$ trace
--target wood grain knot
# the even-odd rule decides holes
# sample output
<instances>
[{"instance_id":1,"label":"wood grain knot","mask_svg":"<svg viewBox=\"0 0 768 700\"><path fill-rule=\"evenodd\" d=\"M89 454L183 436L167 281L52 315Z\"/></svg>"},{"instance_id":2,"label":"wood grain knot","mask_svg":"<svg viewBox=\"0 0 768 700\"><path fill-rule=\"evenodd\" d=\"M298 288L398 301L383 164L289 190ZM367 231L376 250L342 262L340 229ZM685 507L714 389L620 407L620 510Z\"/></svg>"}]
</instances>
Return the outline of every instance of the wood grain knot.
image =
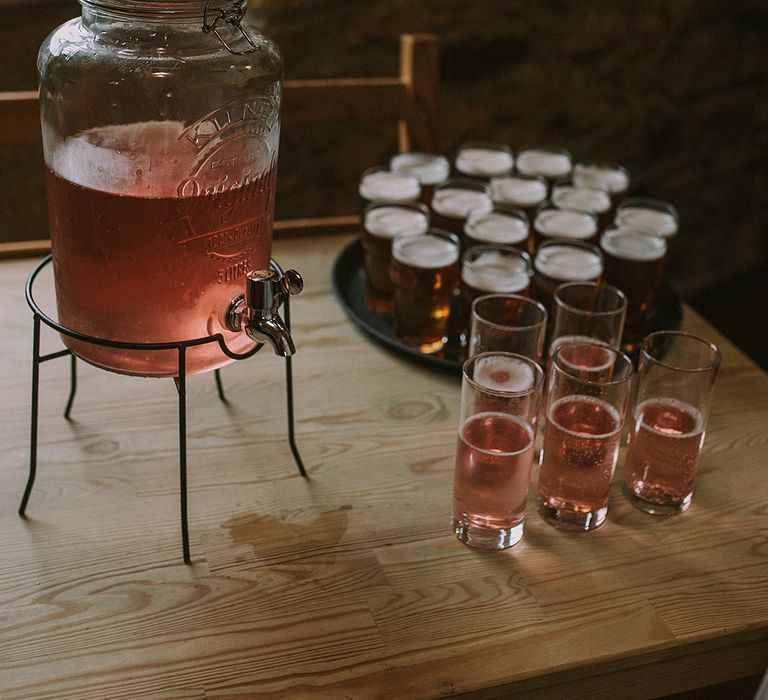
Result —
<instances>
[{"instance_id":1,"label":"wood grain knot","mask_svg":"<svg viewBox=\"0 0 768 700\"><path fill-rule=\"evenodd\" d=\"M410 399L396 403L388 408L384 413L385 419L400 422L404 421L422 423L428 423L445 420L449 413L443 400L438 396L426 396L416 399Z\"/></svg>"}]
</instances>

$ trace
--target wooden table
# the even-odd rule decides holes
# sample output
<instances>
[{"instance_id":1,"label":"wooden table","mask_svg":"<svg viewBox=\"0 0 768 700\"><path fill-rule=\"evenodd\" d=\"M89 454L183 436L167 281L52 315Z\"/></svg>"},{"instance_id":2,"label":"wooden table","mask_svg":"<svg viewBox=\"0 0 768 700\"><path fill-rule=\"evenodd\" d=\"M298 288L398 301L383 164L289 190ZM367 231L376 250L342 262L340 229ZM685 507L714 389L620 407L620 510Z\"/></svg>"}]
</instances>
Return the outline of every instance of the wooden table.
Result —
<instances>
[{"instance_id":1,"label":"wooden table","mask_svg":"<svg viewBox=\"0 0 768 700\"><path fill-rule=\"evenodd\" d=\"M472 697L647 697L763 673L768 659L768 376L687 307L683 327L717 341L724 353L694 502L688 513L663 520L635 511L614 488L607 524L591 534L570 534L550 528L529 506L524 541L509 551L489 554L474 551L458 542L448 530L459 389L459 378L413 364L372 342L344 316L331 291L330 268L349 235L277 241L274 256L284 266L296 266L306 276L306 292L292 304L297 353L294 362L298 443L311 478L299 477L286 440L283 360L265 352L222 371L228 402L219 401L211 374L189 378L189 502L193 565L180 562L176 395L172 381L124 377L80 364L79 388L71 422L61 417L68 391L68 361L60 359L42 365L39 471L25 521L16 512L28 469L32 321L22 293L33 259L0 262L4 328L1 371L0 690L2 698L245 697L419 698L468 693ZM44 329L45 346L61 348L55 334Z\"/></svg>"}]
</instances>

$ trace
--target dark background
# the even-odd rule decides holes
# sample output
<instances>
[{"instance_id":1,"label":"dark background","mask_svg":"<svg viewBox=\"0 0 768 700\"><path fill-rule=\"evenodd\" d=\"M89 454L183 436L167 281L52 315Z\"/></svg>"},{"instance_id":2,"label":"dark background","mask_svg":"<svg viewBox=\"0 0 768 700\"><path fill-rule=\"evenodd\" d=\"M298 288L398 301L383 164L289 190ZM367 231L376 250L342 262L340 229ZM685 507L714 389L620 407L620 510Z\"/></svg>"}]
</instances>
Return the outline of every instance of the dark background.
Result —
<instances>
[{"instance_id":1,"label":"dark background","mask_svg":"<svg viewBox=\"0 0 768 700\"><path fill-rule=\"evenodd\" d=\"M589 0L251 0L249 14L282 49L288 78L397 75L399 33L431 31L441 40L440 150L451 156L460 142L472 140L502 141L514 149L529 143L566 146L578 160L596 159L621 163L632 173L632 193L663 198L679 208L681 219L679 254L671 273L679 293L755 359L768 369L768 8L764 0ZM288 218L357 212L356 178L366 166L386 162L395 149L395 132L391 127L359 126L354 128L310 127L283 130L276 217ZM34 89L36 49L52 27L80 12L75 0L0 0L0 90ZM0 153L0 240L47 237L45 210L37 202L44 202L40 152L9 146Z\"/></svg>"}]
</instances>

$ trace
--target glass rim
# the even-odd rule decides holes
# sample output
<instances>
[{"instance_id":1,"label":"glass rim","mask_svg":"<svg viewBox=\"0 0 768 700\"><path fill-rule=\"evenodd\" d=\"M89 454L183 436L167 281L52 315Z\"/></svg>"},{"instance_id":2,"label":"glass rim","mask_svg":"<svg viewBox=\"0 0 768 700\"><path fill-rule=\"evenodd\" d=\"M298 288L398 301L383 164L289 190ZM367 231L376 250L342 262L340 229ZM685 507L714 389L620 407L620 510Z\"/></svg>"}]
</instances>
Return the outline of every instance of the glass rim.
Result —
<instances>
[{"instance_id":1,"label":"glass rim","mask_svg":"<svg viewBox=\"0 0 768 700\"><path fill-rule=\"evenodd\" d=\"M644 208L656 211L664 211L674 216L675 220L679 222L679 214L677 208L671 203L665 200L649 197L632 196L625 199L616 208L617 215L620 210L631 208Z\"/></svg>"},{"instance_id":2,"label":"glass rim","mask_svg":"<svg viewBox=\"0 0 768 700\"><path fill-rule=\"evenodd\" d=\"M625 294L622 290L615 286L605 282L581 281L580 280L562 282L556 286L553 292L553 299L556 305L566 310L577 314L604 317L615 315L622 312L626 312L627 306L627 298ZM559 292L565 288L578 286L605 289L614 294L623 303L617 308L603 311L587 310L579 308L560 299Z\"/></svg>"},{"instance_id":3,"label":"glass rim","mask_svg":"<svg viewBox=\"0 0 768 700\"><path fill-rule=\"evenodd\" d=\"M203 0L77 0L82 7L93 10L104 10L122 15L146 18L169 18L191 19L204 18L207 11L212 16L219 10L234 7L241 9L246 8L246 0L211 0L207 3Z\"/></svg>"},{"instance_id":4,"label":"glass rim","mask_svg":"<svg viewBox=\"0 0 768 700\"><path fill-rule=\"evenodd\" d=\"M599 239L599 245L602 251L608 256L631 262L644 263L654 263L665 257L668 252L670 239L652 228L644 228L638 225L627 225L614 222L605 228L601 233ZM658 251L654 250L655 257L644 258L630 257L626 254L622 255L617 252L607 250L604 246L604 241L607 243L615 238L624 237L642 238L653 239L659 243Z\"/></svg>"},{"instance_id":5,"label":"glass rim","mask_svg":"<svg viewBox=\"0 0 768 700\"><path fill-rule=\"evenodd\" d=\"M517 153L520 154L532 151L542 152L552 154L567 155L572 161L573 157L571 151L565 147L552 145L547 143L537 144L530 144L530 143L518 148Z\"/></svg>"},{"instance_id":6,"label":"glass rim","mask_svg":"<svg viewBox=\"0 0 768 700\"><path fill-rule=\"evenodd\" d=\"M490 293L479 296L472 302L471 309L471 317L476 318L480 320L489 327L500 330L505 329L513 329L523 331L533 329L546 324L548 315L545 306L536 300L524 295L512 293ZM537 309L541 314L541 318L539 321L525 325L513 326L489 320L480 314L477 310L478 303L492 299L511 299L520 300L525 306L529 306Z\"/></svg>"},{"instance_id":7,"label":"glass rim","mask_svg":"<svg viewBox=\"0 0 768 700\"><path fill-rule=\"evenodd\" d=\"M607 387L620 385L631 381L634 371L634 367L630 358L626 353L609 345L596 342L580 341L562 343L557 347L551 358L552 367L556 369L570 378L586 385ZM626 368L626 372L625 376L614 379L604 379L598 380L574 374L575 370L563 366L559 363L561 351L566 348L579 347L586 347L598 347L613 354L616 359L621 358Z\"/></svg>"},{"instance_id":8,"label":"glass rim","mask_svg":"<svg viewBox=\"0 0 768 700\"><path fill-rule=\"evenodd\" d=\"M591 184L587 185L581 185L575 182L575 176L573 172L555 179L552 184L552 191L553 195L558 188L570 186L575 189L599 192L610 195L610 191L603 187Z\"/></svg>"},{"instance_id":9,"label":"glass rim","mask_svg":"<svg viewBox=\"0 0 768 700\"><path fill-rule=\"evenodd\" d=\"M474 148L478 148L502 151L512 153L513 151L512 147L504 142L488 140L472 140L460 143L456 149L457 153L463 149Z\"/></svg>"},{"instance_id":10,"label":"glass rim","mask_svg":"<svg viewBox=\"0 0 768 700\"><path fill-rule=\"evenodd\" d=\"M465 225L472 222L473 218L495 213L510 217L520 219L530 226L530 220L526 212L520 207L512 204L508 204L492 201L491 207L481 206L471 208L468 212L465 221Z\"/></svg>"},{"instance_id":11,"label":"glass rim","mask_svg":"<svg viewBox=\"0 0 768 700\"><path fill-rule=\"evenodd\" d=\"M423 213L430 219L430 212L429 207L417 200L397 200L377 199L368 201L363 212L363 225L365 225L365 218L369 212L375 209L384 207L417 209Z\"/></svg>"},{"instance_id":12,"label":"glass rim","mask_svg":"<svg viewBox=\"0 0 768 700\"><path fill-rule=\"evenodd\" d=\"M717 371L722 361L722 354L718 346L713 342L691 333L675 330L661 330L648 334L643 340L640 346L641 358L645 358L657 365L666 369L693 374ZM648 346L661 336L683 338L687 341L693 341L701 347L707 347L712 353L712 361L706 365L695 367L687 367L675 364L659 359L650 353Z\"/></svg>"},{"instance_id":13,"label":"glass rim","mask_svg":"<svg viewBox=\"0 0 768 700\"><path fill-rule=\"evenodd\" d=\"M378 164L376 165L372 165L364 169L360 175L359 181L362 181L365 177L375 173L380 172L389 174L406 179L412 179L417 182L419 182L417 177L409 173L404 173L393 170L388 164Z\"/></svg>"},{"instance_id":14,"label":"glass rim","mask_svg":"<svg viewBox=\"0 0 768 700\"><path fill-rule=\"evenodd\" d=\"M479 191L485 193L490 197L490 187L489 183L483 180L476 179L463 175L450 177L434 185L434 191L445 189L453 189Z\"/></svg>"},{"instance_id":15,"label":"glass rim","mask_svg":"<svg viewBox=\"0 0 768 700\"><path fill-rule=\"evenodd\" d=\"M561 207L554 204L548 197L537 206L530 224L532 231L543 239L536 250L546 243L557 242L574 242L591 243L599 233L599 216L594 212L566 207ZM542 232L538 224L540 224L539 218L553 211L558 214L562 214L566 216L576 214L586 219L589 219L594 226L594 230L587 236L580 236L565 235L560 231L554 235Z\"/></svg>"},{"instance_id":16,"label":"glass rim","mask_svg":"<svg viewBox=\"0 0 768 700\"><path fill-rule=\"evenodd\" d=\"M462 379L469 383L475 389L487 394L503 397L521 397L529 395L535 392L543 385L545 378L545 374L540 364L527 356L516 353L505 351L486 351L469 357L462 365ZM468 373L468 367L478 361L477 360L495 356L507 357L521 360L532 368L534 373L534 382L532 386L526 389L517 391L491 388L481 384L474 380Z\"/></svg>"},{"instance_id":17,"label":"glass rim","mask_svg":"<svg viewBox=\"0 0 768 700\"><path fill-rule=\"evenodd\" d=\"M574 171L579 169L592 168L607 171L623 172L629 175L629 172L626 166L611 161L591 160L583 160L574 163Z\"/></svg>"},{"instance_id":18,"label":"glass rim","mask_svg":"<svg viewBox=\"0 0 768 700\"><path fill-rule=\"evenodd\" d=\"M471 254L481 253L485 251L497 251L512 255L517 256L525 262L529 275L533 275L533 268L531 256L528 252L511 244L487 242L474 243L464 250L461 256L462 263L467 262L471 262L470 258Z\"/></svg>"}]
</instances>

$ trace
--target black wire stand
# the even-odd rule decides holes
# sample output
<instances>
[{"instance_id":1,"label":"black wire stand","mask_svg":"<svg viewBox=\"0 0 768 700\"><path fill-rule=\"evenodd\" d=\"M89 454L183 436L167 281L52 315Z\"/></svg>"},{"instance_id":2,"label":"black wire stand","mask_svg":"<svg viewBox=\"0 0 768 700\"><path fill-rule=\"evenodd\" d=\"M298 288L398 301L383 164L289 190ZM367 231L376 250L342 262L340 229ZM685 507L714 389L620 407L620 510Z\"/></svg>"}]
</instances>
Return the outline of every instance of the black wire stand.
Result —
<instances>
[{"instance_id":1,"label":"black wire stand","mask_svg":"<svg viewBox=\"0 0 768 700\"><path fill-rule=\"evenodd\" d=\"M99 338L74 331L56 322L41 310L33 295L33 286L38 275L52 260L52 255L48 255L35 266L28 277L25 290L26 300L33 313L33 346L30 455L29 474L19 509L19 515L26 518L26 510L37 472L39 377L40 365L44 362L62 357L70 356L70 391L63 417L69 420L77 388L77 373L76 356L68 349L41 355L40 350L41 323L61 334L85 343L120 349L143 351L176 350L178 358L178 375L174 378L178 395L180 511L183 559L185 563L190 564L187 496L186 391L186 352L188 348L217 342L223 354L234 360L244 360L254 355L262 346L258 344L247 353L235 353L228 348L222 334L218 334L191 340L157 343L132 343ZM295 440L292 361L290 356L285 358L288 439L291 451L301 476L306 478L307 474ZM219 368L214 373L218 396L222 401L226 401ZM289 295L285 295L283 314L286 326L290 332L290 306ZM273 259L270 264L275 271L282 275L281 267Z\"/></svg>"}]
</instances>

